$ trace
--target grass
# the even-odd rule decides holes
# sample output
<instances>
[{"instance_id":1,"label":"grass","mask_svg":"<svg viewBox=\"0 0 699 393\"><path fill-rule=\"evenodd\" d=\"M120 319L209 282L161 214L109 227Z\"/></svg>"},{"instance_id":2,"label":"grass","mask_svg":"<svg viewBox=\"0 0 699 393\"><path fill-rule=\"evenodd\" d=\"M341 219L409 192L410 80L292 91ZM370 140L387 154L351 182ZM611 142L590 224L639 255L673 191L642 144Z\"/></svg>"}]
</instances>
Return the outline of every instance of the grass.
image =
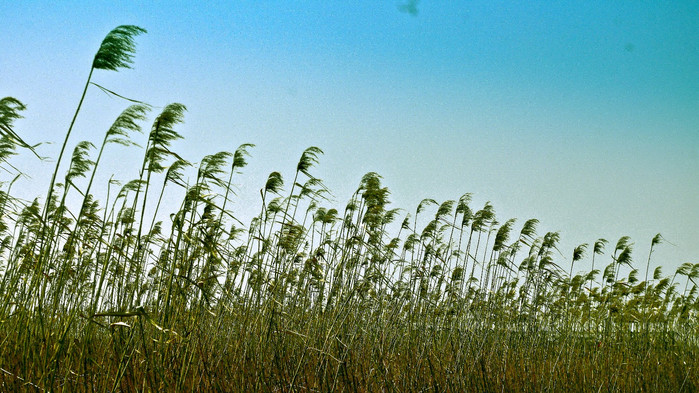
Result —
<instances>
[{"instance_id":1,"label":"grass","mask_svg":"<svg viewBox=\"0 0 699 393\"><path fill-rule=\"evenodd\" d=\"M195 166L170 149L187 109L181 104L169 104L153 121L135 178L115 190L115 180L103 186L108 190L104 203L92 197L94 173L105 169L101 153L116 144L134 146L151 107L139 102L127 107L106 132L98 151L92 141L77 142L67 170L60 172L63 153L70 140L71 122L46 197L29 202L12 197L12 187L22 172L10 163L17 149L33 149L13 129L25 105L10 96L0 100L0 164L12 177L0 181L0 391L104 392L243 391L447 392L478 391L690 392L699 390L698 264L685 263L668 277L657 267L651 271L653 249L664 241L660 235L651 240L651 250L641 272L633 265L631 240L624 236L614 244L602 239L576 247L568 260L558 251L559 233L536 234L537 219L529 219L518 228L514 219L500 223L490 202L480 209L472 209L470 193L444 203L424 199L412 215L390 207L389 194L377 173L366 173L345 209L329 208L328 191L312 171L323 151L312 146L301 155L290 186L278 172L271 173L261 189L257 216L246 226L230 211L233 177L246 166L252 144L206 156ZM86 84L116 94L90 81L94 71L127 69L135 48L134 37L146 31L134 26L120 26L109 34L98 50ZM164 193L182 196L180 206L169 214L171 222L157 222ZM576 263L591 257L593 271L575 274ZM196 170L194 181L185 173Z\"/></svg>"}]
</instances>

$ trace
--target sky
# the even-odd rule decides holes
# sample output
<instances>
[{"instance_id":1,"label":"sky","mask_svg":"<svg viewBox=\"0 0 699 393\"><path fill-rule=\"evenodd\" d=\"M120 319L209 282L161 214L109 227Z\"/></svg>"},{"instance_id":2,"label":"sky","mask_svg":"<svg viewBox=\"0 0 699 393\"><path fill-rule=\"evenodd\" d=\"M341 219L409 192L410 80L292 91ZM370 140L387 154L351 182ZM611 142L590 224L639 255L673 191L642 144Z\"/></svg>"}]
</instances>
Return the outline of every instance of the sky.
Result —
<instances>
[{"instance_id":1,"label":"sky","mask_svg":"<svg viewBox=\"0 0 699 393\"><path fill-rule=\"evenodd\" d=\"M413 3L415 12L407 12L402 1L306 1L301 2L261 1L210 2L195 6L187 2L29 1L0 3L0 95L16 97L28 107L14 129L29 142L40 143L41 154L55 159L78 102L94 56L104 36L117 25L134 24L149 30L138 38L133 69L94 72L93 81L123 95L154 105L144 131L167 103L178 102L188 106L185 122L176 129L185 136L173 149L195 163L205 155L253 142L249 164L235 179L238 196L232 209L243 218L259 212L259 191L271 171L280 171L289 184L303 149L315 145L325 151L313 173L324 181L335 197L327 206L342 209L366 172L378 172L391 192L392 206L411 214L424 197L442 202L472 192L474 211L491 200L499 222L517 217L516 231L529 217L541 220L539 232L560 231L562 259L570 261L573 247L605 237L612 247L621 236L631 236L637 267L645 266L652 237L660 232L666 241L653 253L653 265L663 265L669 274L683 262L699 263L699 1L564 1L554 2L421 0ZM80 139L97 143L127 103L91 87L68 145L70 150ZM11 162L32 177L16 182L17 195L29 200L45 194L55 162L42 163L25 152ZM115 147L107 152L97 180L105 194L109 176L124 181L137 177L142 151ZM12 177L2 172L0 182Z\"/></svg>"}]
</instances>

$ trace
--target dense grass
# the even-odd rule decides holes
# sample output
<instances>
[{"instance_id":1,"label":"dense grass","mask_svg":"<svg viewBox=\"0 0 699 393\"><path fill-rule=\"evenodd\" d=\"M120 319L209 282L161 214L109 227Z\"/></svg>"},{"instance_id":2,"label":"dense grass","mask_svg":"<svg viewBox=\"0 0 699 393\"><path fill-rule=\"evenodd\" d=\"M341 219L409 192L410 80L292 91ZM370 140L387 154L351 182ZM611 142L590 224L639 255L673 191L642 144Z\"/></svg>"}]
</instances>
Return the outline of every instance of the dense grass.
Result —
<instances>
[{"instance_id":1,"label":"dense grass","mask_svg":"<svg viewBox=\"0 0 699 393\"><path fill-rule=\"evenodd\" d=\"M260 212L247 226L240 222L231 209L233 177L246 166L250 145L206 156L195 166L170 150L186 111L182 104L169 104L154 119L145 143L137 140L150 108L139 102L125 109L100 141L77 142L67 169L61 170L63 149L46 196L29 202L12 197L13 175L3 181L0 202L0 391L130 392L137 391L344 391L348 392L573 391L660 391L689 392L699 390L699 336L697 288L699 264L685 264L668 277L652 265L652 250L663 242L660 234L651 240L651 252L638 268L632 262L632 241L625 236L613 244L603 239L576 247L567 259L559 252L557 233L536 234L537 220L497 222L492 204L473 209L470 194L440 203L426 198L411 215L389 206L389 191L376 173L366 173L345 209L330 208L322 181L311 173L323 151L312 146L301 155L294 178L287 186L277 171L261 182L259 206L237 207ZM143 145L143 161L133 168L136 178L120 186L115 182L98 186L108 190L104 203L92 198L94 173L110 169L101 160L102 152L116 144L131 146L136 141ZM128 68L134 49L133 38L145 30L122 25L107 35L89 71ZM0 100L0 161L9 173L20 173L10 162L16 149L32 149L12 128L25 106L11 97ZM169 214L159 212L164 193L182 195L180 206ZM594 270L576 275L576 263L589 257ZM70 126L62 149L70 145ZM164 224L155 219L170 216Z\"/></svg>"}]
</instances>

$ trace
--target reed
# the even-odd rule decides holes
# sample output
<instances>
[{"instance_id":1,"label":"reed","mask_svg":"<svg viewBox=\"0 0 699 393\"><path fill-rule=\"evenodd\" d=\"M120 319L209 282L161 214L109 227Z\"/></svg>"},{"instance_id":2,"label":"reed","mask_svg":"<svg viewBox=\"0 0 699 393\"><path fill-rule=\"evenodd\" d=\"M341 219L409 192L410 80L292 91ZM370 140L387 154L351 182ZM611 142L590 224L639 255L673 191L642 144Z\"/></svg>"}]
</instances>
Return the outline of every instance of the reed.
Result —
<instances>
[{"instance_id":1,"label":"reed","mask_svg":"<svg viewBox=\"0 0 699 393\"><path fill-rule=\"evenodd\" d=\"M23 173L10 163L16 149L34 149L13 128L25 107L19 100L9 97L0 100L0 164L9 174L0 187L0 391L104 392L171 391L348 391L352 392L483 391L699 391L699 264L684 263L668 277L657 266L650 277L653 250L662 244L660 235L653 237L642 282L633 259L633 242L623 236L607 254L605 238L577 246L570 253L559 249L559 233L537 234L538 219L528 219L519 228L515 219L499 221L490 201L478 210L471 207L471 193L441 203L425 198L411 215L390 206L390 193L377 173L366 173L344 210L330 205L329 192L313 172L324 152L315 146L302 152L292 181L286 185L279 171L251 187L260 187L260 205L236 207L260 213L244 224L231 207L235 197L232 178L248 164L250 144L205 156L195 165L174 151L172 142L183 137L176 129L185 119L185 105L169 104L154 119L150 133L139 140L149 107L140 103L126 107L100 141L77 142L65 173L58 173L73 124L68 129L45 202L21 200L12 196L12 187ZM132 168L134 177L114 193L110 179L103 204L93 196L95 172L110 168L101 160L104 149L113 145L143 151L143 161ZM118 70L131 64L134 37L146 30L123 25L108 34L96 55L86 89L94 69ZM165 193L181 199L175 207L161 205ZM592 270L576 271L588 259Z\"/></svg>"}]
</instances>

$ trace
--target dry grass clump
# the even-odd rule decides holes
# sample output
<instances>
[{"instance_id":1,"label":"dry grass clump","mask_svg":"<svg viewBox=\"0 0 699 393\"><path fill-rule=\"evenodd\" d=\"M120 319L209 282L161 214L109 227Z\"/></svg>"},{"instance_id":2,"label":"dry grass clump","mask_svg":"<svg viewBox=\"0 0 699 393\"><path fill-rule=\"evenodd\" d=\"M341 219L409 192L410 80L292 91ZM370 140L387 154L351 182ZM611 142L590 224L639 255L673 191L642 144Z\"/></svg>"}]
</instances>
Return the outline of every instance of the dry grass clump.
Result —
<instances>
[{"instance_id":1,"label":"dry grass clump","mask_svg":"<svg viewBox=\"0 0 699 393\"><path fill-rule=\"evenodd\" d=\"M91 193L95 172L103 167L102 152L114 144L134 146L150 107L136 102L119 116L100 142L77 142L67 170L60 172L64 148L69 145L69 128L45 199L26 202L11 196L15 178L4 181L0 201L0 391L110 392L233 391L461 392L480 391L689 392L699 390L697 264L683 264L672 276L664 277L659 267L651 271L651 254L642 273L633 267L631 239L623 237L614 245L603 239L574 248L569 263L558 251L558 233L536 234L537 220L527 220L517 232L514 218L500 224L490 203L475 211L469 194L441 204L427 198L398 225L391 225L402 212L389 206L389 191L376 173L366 173L344 210L327 207L327 189L311 172L323 151L313 146L301 155L293 181L285 189L283 176L274 171L262 185L259 214L246 226L231 211L232 178L245 167L252 145L244 144L235 151L208 155L195 166L171 150L187 108L178 103L168 105L154 118L135 177L116 190L114 181L107 184L107 201L96 201ZM135 47L133 38L145 30L121 25L106 37L90 70L128 68ZM0 100L0 161L5 170L19 174L9 161L17 148L33 149L12 129L25 105L11 97ZM165 192L181 196L181 203L167 224L156 220ZM594 270L574 275L574 267L589 255ZM651 251L663 241L659 234L651 241Z\"/></svg>"}]
</instances>

